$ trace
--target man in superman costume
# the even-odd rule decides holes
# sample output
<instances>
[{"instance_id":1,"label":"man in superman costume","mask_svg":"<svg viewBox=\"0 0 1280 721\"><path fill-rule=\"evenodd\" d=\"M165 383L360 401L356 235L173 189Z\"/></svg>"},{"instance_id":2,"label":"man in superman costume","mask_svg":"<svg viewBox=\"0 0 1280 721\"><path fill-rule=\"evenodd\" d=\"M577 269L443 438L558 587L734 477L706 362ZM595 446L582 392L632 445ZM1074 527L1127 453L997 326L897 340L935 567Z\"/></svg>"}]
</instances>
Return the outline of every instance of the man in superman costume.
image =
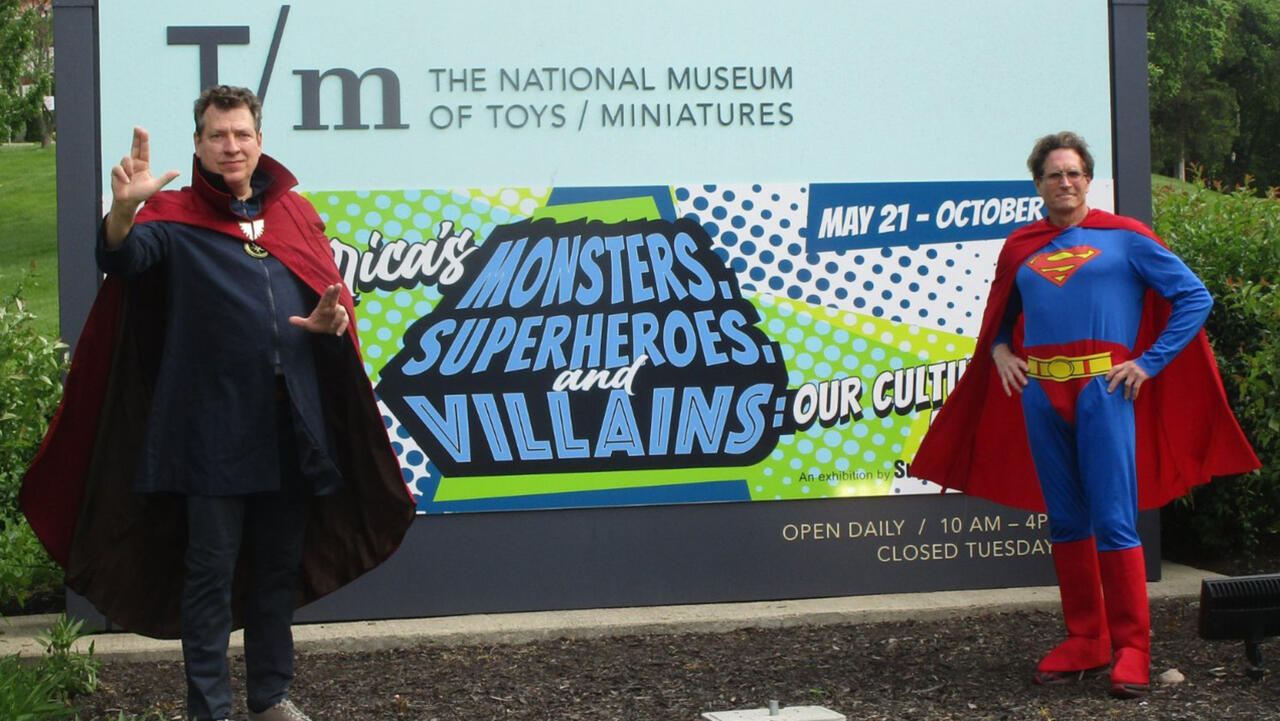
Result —
<instances>
[{"instance_id":1,"label":"man in superman costume","mask_svg":"<svg viewBox=\"0 0 1280 721\"><path fill-rule=\"evenodd\" d=\"M306 721L287 695L293 676L292 616L294 608L338 588L386 559L399 544L415 513L365 374L354 331L352 299L340 280L320 218L307 201L290 190L297 182L283 166L261 153L261 105L248 89L219 86L205 91L195 105L195 153L191 186L175 192L158 192L179 174L151 175L147 133L135 127L132 152L111 170L113 202L98 235L97 262L108 273L80 338L60 408L23 484L21 504L38 536L67 571L67 584L126 629L150 635L182 638L190 717L204 721L231 716L231 695L226 652L232 627L245 626L246 692L251 721Z\"/></svg>"},{"instance_id":2,"label":"man in superman costume","mask_svg":"<svg viewBox=\"0 0 1280 721\"><path fill-rule=\"evenodd\" d=\"M1149 615L1143 551L1136 529L1138 510L1161 506L1214 476L1246 472L1260 465L1228 407L1212 353L1201 327L1213 303L1202 283L1143 223L1087 207L1085 199L1095 166L1085 142L1072 132L1041 137L1027 162L1049 217L1014 231L1001 250L972 364L934 421L911 465L912 475L1024 510L1046 511L1068 638L1040 660L1034 681L1060 684L1111 664L1111 695L1123 698L1145 695L1149 688Z\"/></svg>"}]
</instances>

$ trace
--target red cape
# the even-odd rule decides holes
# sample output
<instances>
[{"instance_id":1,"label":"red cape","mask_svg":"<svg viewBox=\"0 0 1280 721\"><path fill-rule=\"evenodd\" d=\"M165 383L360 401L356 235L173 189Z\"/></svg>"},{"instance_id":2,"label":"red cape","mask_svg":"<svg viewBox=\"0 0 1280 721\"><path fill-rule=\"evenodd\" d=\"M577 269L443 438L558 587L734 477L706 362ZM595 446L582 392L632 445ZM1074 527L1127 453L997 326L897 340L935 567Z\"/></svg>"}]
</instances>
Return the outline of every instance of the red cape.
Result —
<instances>
[{"instance_id":1,"label":"red cape","mask_svg":"<svg viewBox=\"0 0 1280 721\"><path fill-rule=\"evenodd\" d=\"M164 283L159 273L145 273L129 282L109 276L100 288L77 345L60 404L44 440L23 481L19 505L52 557L66 569L67 586L89 599L107 618L131 631L159 637L176 637L180 629L180 590L184 574L185 502L181 495L132 493L133 470L141 447L159 353L163 345ZM386 559L397 548L415 513L360 359L351 295L345 287L340 298L352 319L343 350L329 357L317 354L317 377L324 391L324 418L345 483L336 494L313 499L300 580L298 606L339 588ZM264 196L264 232L258 241L319 295L327 285L341 282L320 218L306 200L290 190L297 180L282 166L264 154L257 167L275 180ZM225 212L228 198L204 179L196 165L192 187L156 194L139 213L135 222L177 222L221 231L231 243L246 240L237 221ZM236 615L239 619L240 588L232 589Z\"/></svg>"},{"instance_id":2,"label":"red cape","mask_svg":"<svg viewBox=\"0 0 1280 721\"><path fill-rule=\"evenodd\" d=\"M1001 250L972 360L962 378L936 416L911 464L911 475L1012 507L1044 512L1045 508L1027 438L1019 395L1006 396L989 353L1014 287L1015 273L1025 259L1063 230L1043 219L1014 231ZM1217 476L1244 473L1261 466L1228 406L1218 369L1204 330L1155 377L1146 382L1135 404L1140 509L1157 508ZM1135 353L1140 354L1155 341L1168 319L1170 303L1149 290ZM1081 227L1128 230L1164 244L1141 222L1098 210L1090 210ZM1014 352L1022 354L1021 333L1015 333Z\"/></svg>"}]
</instances>

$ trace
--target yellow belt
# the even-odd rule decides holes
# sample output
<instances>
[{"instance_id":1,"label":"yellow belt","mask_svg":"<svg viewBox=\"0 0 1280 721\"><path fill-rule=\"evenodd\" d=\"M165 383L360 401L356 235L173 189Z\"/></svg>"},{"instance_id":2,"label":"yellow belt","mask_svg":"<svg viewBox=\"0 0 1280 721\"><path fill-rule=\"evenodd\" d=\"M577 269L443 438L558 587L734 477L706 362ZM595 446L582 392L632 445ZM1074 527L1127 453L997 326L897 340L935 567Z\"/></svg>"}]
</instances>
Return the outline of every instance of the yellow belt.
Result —
<instances>
[{"instance_id":1,"label":"yellow belt","mask_svg":"<svg viewBox=\"0 0 1280 721\"><path fill-rule=\"evenodd\" d=\"M1076 357L1056 356L1049 358L1028 357L1028 376L1039 379L1061 381L1078 378L1085 378L1105 374L1112 366L1110 352L1102 352L1093 355Z\"/></svg>"}]
</instances>

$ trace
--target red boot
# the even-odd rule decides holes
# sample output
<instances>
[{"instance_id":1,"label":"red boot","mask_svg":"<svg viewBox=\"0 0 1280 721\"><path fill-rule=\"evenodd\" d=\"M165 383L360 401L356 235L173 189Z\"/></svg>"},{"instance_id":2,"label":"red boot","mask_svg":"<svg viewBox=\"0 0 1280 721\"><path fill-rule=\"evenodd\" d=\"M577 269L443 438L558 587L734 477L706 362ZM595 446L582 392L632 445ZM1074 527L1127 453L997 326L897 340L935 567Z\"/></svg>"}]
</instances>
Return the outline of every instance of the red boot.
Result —
<instances>
[{"instance_id":1,"label":"red boot","mask_svg":"<svg viewBox=\"0 0 1280 721\"><path fill-rule=\"evenodd\" d=\"M1104 667L1111 662L1111 643L1107 625L1097 554L1093 537L1082 540L1053 544L1053 559L1058 579L1063 611L1068 637L1040 661L1033 681L1042 684L1059 684L1078 679L1084 672Z\"/></svg>"},{"instance_id":2,"label":"red boot","mask_svg":"<svg viewBox=\"0 0 1280 721\"><path fill-rule=\"evenodd\" d=\"M1134 548L1098 553L1099 563L1114 654L1111 676L1111 695L1117 698L1131 698L1145 696L1149 691L1150 649L1150 621L1143 548L1139 546Z\"/></svg>"}]
</instances>

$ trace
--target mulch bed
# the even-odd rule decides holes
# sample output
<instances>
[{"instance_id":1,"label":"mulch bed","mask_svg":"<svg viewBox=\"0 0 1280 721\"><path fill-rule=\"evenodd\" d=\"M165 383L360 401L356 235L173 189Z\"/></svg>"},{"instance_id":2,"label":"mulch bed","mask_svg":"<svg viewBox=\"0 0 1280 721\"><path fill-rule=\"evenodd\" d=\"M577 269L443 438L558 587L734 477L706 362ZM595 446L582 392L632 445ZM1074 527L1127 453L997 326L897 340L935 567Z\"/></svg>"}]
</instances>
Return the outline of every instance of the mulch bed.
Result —
<instances>
[{"instance_id":1,"label":"mulch bed","mask_svg":"<svg viewBox=\"0 0 1280 721\"><path fill-rule=\"evenodd\" d=\"M1108 698L1105 673L1060 687L1037 687L1028 680L1037 660L1063 633L1059 612L1033 611L993 614L939 622L904 621L664 635L659 634L482 646L428 646L377 652L299 655L292 697L317 721L479 721L500 720L557 721L698 721L702 712L763 707L773 698L785 706L823 706L855 720L1029 720L1038 721L1156 719L1163 721L1280 720L1280 643L1270 639L1261 646L1267 674L1261 681L1249 678L1242 642L1207 642L1198 638L1198 602L1166 599L1152 603L1152 678L1171 668L1186 676L1182 683L1156 684L1147 699L1120 701ZM79 719L114 719L123 711L150 720L184 718L184 681L180 662L105 664L99 692L78 702ZM1249 558L1194 557L1194 549L1172 549L1176 561L1230 575L1280 572L1280 543L1273 540ZM243 694L242 658L232 664L234 689Z\"/></svg>"},{"instance_id":2,"label":"mulch bed","mask_svg":"<svg viewBox=\"0 0 1280 721\"><path fill-rule=\"evenodd\" d=\"M854 719L1031 719L1042 721L1074 719L1249 720L1280 719L1280 689L1275 672L1256 682L1246 675L1242 643L1201 641L1197 635L1197 602L1163 601L1153 604L1153 675L1175 668L1186 676L1185 683L1156 686L1148 699L1119 701L1108 698L1105 673L1062 687L1037 687L1028 680L1037 658L1062 633L1059 615L1051 612L1014 612L941 622L898 622L534 642L514 645L415 648L377 652L299 656L293 698L318 721L478 720L499 719L558 720L695 721L705 711L764 707L771 698L785 706L817 704ZM102 670L102 689L80 705L81 719L115 718L119 711L182 718L184 683L180 664L174 663L111 663ZM242 669L235 668L234 686L242 691ZM1264 659L1278 648L1270 641L1263 646Z\"/></svg>"}]
</instances>

